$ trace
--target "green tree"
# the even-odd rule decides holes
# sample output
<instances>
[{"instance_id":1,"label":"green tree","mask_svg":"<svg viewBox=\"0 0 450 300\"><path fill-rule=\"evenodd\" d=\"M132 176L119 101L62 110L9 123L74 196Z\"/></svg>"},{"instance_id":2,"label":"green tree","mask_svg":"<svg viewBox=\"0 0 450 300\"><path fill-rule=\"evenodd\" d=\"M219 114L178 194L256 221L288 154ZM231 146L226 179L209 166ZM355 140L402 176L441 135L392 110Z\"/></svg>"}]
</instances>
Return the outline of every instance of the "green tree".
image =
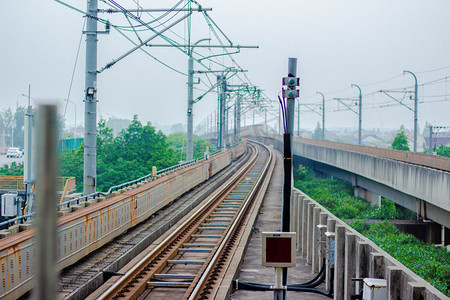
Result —
<instances>
[{"instance_id":1,"label":"green tree","mask_svg":"<svg viewBox=\"0 0 450 300\"><path fill-rule=\"evenodd\" d=\"M168 142L176 154L176 157L180 160L186 160L186 148L187 134L184 132L175 132L177 133L170 134L167 138ZM211 152L213 149L213 145L207 141L199 137L194 135L193 138L193 159L199 158L203 156L207 146L208 146Z\"/></svg>"},{"instance_id":2,"label":"green tree","mask_svg":"<svg viewBox=\"0 0 450 300\"><path fill-rule=\"evenodd\" d=\"M156 132L155 128L150 123L143 125L135 115L133 120L127 129L123 130L117 137L113 137L112 130L106 126L105 120L101 120L98 125L97 138L97 191L107 191L111 186L130 181L151 173L152 167L156 166L159 170L177 164L177 159L174 150L170 147L164 134L160 131ZM60 168L62 176L75 176L77 181L77 190L81 192L83 183L83 146L78 150L61 154L61 166Z\"/></svg>"},{"instance_id":3,"label":"green tree","mask_svg":"<svg viewBox=\"0 0 450 300\"><path fill-rule=\"evenodd\" d=\"M448 146L440 145L436 150L437 155L446 157L450 157L450 146Z\"/></svg>"},{"instance_id":4,"label":"green tree","mask_svg":"<svg viewBox=\"0 0 450 300\"><path fill-rule=\"evenodd\" d=\"M397 150L411 151L410 150L408 144L408 139L405 132L406 132L404 125L401 125L400 129L394 139L391 145L391 148Z\"/></svg>"}]
</instances>

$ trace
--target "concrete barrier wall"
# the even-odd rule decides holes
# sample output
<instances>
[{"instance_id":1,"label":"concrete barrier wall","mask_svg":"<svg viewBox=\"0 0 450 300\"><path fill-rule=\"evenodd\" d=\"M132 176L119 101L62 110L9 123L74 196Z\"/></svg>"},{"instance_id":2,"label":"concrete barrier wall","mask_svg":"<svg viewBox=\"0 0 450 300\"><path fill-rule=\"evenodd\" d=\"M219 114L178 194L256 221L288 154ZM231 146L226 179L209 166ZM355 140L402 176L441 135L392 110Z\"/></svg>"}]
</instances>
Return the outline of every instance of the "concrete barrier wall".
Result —
<instances>
[{"instance_id":1,"label":"concrete barrier wall","mask_svg":"<svg viewBox=\"0 0 450 300\"><path fill-rule=\"evenodd\" d=\"M292 230L297 232L297 248L312 266L312 272L317 273L321 266L323 258L327 258L326 279L327 289L331 284L329 280L333 277L334 299L349 299L358 289L359 283L353 282L350 278L379 278L386 279L388 299L450 299L410 270L371 241L343 222L314 200L299 190L293 188L291 218ZM334 242L334 268L330 264L330 246Z\"/></svg>"},{"instance_id":2,"label":"concrete barrier wall","mask_svg":"<svg viewBox=\"0 0 450 300\"><path fill-rule=\"evenodd\" d=\"M306 144L298 142L293 142L293 154L297 155L340 168L393 188L404 193L426 201L447 211L450 211L450 173L417 165L414 165L399 161L338 149L315 145Z\"/></svg>"},{"instance_id":3,"label":"concrete barrier wall","mask_svg":"<svg viewBox=\"0 0 450 300\"><path fill-rule=\"evenodd\" d=\"M394 160L346 150L332 148L320 145L306 144L299 141L294 141L293 146L293 155L303 157L309 160L322 163L357 175L367 183L372 183L388 187L393 191L397 191L410 199L408 201L397 199L390 199L397 203L410 209L416 208L417 202L415 199L423 200L426 204L426 211L424 217L450 228L450 173L443 171L422 166ZM283 147L282 141L276 138L255 136L253 138L267 144L273 144L275 149L282 151Z\"/></svg>"}]
</instances>

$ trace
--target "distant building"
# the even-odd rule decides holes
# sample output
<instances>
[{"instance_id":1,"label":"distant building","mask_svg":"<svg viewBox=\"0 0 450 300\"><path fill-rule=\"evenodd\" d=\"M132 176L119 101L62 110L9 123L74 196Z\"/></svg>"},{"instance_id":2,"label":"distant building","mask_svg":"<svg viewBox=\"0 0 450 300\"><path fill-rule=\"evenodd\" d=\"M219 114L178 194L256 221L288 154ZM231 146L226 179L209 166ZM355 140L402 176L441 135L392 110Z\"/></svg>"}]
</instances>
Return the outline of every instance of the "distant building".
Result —
<instances>
[{"instance_id":1,"label":"distant building","mask_svg":"<svg viewBox=\"0 0 450 300\"><path fill-rule=\"evenodd\" d=\"M385 143L382 139L374 135L366 135L362 140L362 145L366 146L375 147L388 148L389 146L389 145Z\"/></svg>"},{"instance_id":2,"label":"distant building","mask_svg":"<svg viewBox=\"0 0 450 300\"><path fill-rule=\"evenodd\" d=\"M450 137L448 136L433 136L432 139L432 144L433 148L438 147L441 145L449 147L450 145ZM425 138L424 141L424 148L429 149L429 138Z\"/></svg>"}]
</instances>

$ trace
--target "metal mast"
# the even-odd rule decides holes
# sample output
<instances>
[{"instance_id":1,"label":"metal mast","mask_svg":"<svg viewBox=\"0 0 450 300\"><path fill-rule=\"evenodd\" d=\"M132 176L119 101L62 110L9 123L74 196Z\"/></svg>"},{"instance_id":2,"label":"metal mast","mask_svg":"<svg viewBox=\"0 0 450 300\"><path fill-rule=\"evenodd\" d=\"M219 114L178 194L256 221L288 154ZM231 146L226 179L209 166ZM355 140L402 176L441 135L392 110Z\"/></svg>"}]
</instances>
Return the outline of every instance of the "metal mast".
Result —
<instances>
[{"instance_id":1,"label":"metal mast","mask_svg":"<svg viewBox=\"0 0 450 300\"><path fill-rule=\"evenodd\" d=\"M88 16L87 20L86 43L86 64L85 87L85 121L84 144L84 195L90 194L96 192L96 121L97 101L96 97L97 81L97 16L98 0L87 0L87 10Z\"/></svg>"},{"instance_id":2,"label":"metal mast","mask_svg":"<svg viewBox=\"0 0 450 300\"><path fill-rule=\"evenodd\" d=\"M325 99L324 94L320 92L316 92L316 94L320 94L321 95L323 99L322 106L322 140L325 140Z\"/></svg>"},{"instance_id":3,"label":"metal mast","mask_svg":"<svg viewBox=\"0 0 450 300\"><path fill-rule=\"evenodd\" d=\"M358 114L359 118L358 123L359 121L358 138L358 144L361 145L362 143L362 95L361 90L359 86L355 84L352 84L351 87L357 87L359 90L359 112Z\"/></svg>"},{"instance_id":4,"label":"metal mast","mask_svg":"<svg viewBox=\"0 0 450 300\"><path fill-rule=\"evenodd\" d=\"M224 144L225 124L225 116L226 94L226 76L222 75L223 76L219 75L217 77L219 93L218 122L218 149L222 150L225 146Z\"/></svg>"},{"instance_id":5,"label":"metal mast","mask_svg":"<svg viewBox=\"0 0 450 300\"><path fill-rule=\"evenodd\" d=\"M418 93L417 95L418 89L417 78L414 73L413 73L410 71L404 71L403 74L405 73L409 73L414 77L415 81L414 100L414 138L413 151L416 152L417 152L417 142L418 122Z\"/></svg>"},{"instance_id":6,"label":"metal mast","mask_svg":"<svg viewBox=\"0 0 450 300\"><path fill-rule=\"evenodd\" d=\"M203 41L211 40L208 38L199 40L190 47L189 46L188 55L189 56L188 63L188 92L187 115L187 155L186 160L189 161L193 159L193 106L194 102L193 95L193 81L194 71L193 67L194 63L193 56L192 58L193 51L197 44Z\"/></svg>"}]
</instances>

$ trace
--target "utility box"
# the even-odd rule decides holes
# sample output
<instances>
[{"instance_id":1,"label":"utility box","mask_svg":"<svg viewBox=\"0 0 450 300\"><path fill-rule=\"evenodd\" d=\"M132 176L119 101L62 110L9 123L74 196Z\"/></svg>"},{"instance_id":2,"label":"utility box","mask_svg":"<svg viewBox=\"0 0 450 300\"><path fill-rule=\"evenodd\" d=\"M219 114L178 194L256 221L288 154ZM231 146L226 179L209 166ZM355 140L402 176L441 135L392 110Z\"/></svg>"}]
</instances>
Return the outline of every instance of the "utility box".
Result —
<instances>
[{"instance_id":1,"label":"utility box","mask_svg":"<svg viewBox=\"0 0 450 300\"><path fill-rule=\"evenodd\" d=\"M6 217L18 216L17 215L18 207L17 207L19 202L18 199L18 194L16 193L6 193L8 194L3 194L1 197L1 216Z\"/></svg>"},{"instance_id":2,"label":"utility box","mask_svg":"<svg viewBox=\"0 0 450 300\"><path fill-rule=\"evenodd\" d=\"M296 259L296 232L262 232L262 265L268 267L274 267L278 268L285 267L295 267Z\"/></svg>"},{"instance_id":3,"label":"utility box","mask_svg":"<svg viewBox=\"0 0 450 300\"><path fill-rule=\"evenodd\" d=\"M363 286L363 300L383 300L387 299L387 284L385 279L371 278L364 278L363 281L364 285Z\"/></svg>"}]
</instances>

